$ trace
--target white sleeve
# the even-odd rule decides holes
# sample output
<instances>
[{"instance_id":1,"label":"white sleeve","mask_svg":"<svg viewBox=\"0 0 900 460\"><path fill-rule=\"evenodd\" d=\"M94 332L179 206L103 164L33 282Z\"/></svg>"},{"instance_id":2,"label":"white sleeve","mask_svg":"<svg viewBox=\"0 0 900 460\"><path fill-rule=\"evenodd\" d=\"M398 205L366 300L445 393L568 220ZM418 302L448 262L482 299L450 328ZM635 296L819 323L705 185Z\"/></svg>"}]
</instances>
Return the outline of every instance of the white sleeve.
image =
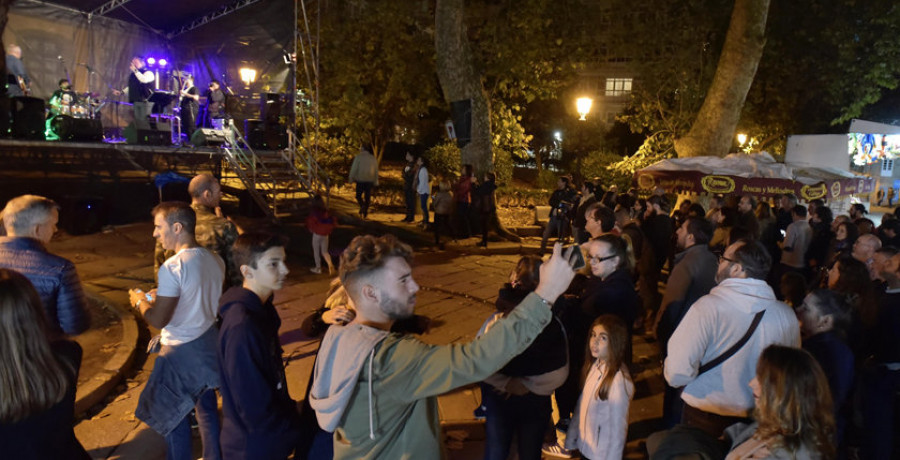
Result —
<instances>
[{"instance_id":1,"label":"white sleeve","mask_svg":"<svg viewBox=\"0 0 900 460\"><path fill-rule=\"evenodd\" d=\"M707 327L709 322L705 317L706 313L704 298L692 305L670 338L668 345L669 353L664 364L664 376L669 385L676 388L685 386L696 378L702 359L705 354L711 332Z\"/></svg>"},{"instance_id":2,"label":"white sleeve","mask_svg":"<svg viewBox=\"0 0 900 460\"><path fill-rule=\"evenodd\" d=\"M158 278L157 296L170 297L181 297L180 288L181 282L180 275L180 266L177 264L169 264L165 263L159 267Z\"/></svg>"},{"instance_id":3,"label":"white sleeve","mask_svg":"<svg viewBox=\"0 0 900 460\"><path fill-rule=\"evenodd\" d=\"M153 72L148 70L142 73L135 71L135 75L139 82L144 83L144 84L153 82L155 78Z\"/></svg>"}]
</instances>

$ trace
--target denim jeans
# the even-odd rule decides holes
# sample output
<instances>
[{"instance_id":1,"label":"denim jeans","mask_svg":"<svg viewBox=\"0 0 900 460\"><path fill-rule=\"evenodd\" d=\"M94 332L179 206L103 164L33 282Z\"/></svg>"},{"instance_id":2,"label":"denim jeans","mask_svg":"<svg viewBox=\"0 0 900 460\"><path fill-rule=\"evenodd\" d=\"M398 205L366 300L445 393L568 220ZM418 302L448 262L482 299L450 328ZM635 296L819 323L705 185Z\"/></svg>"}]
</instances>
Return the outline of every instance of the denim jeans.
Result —
<instances>
[{"instance_id":1,"label":"denim jeans","mask_svg":"<svg viewBox=\"0 0 900 460\"><path fill-rule=\"evenodd\" d=\"M530 393L525 395L505 397L495 392L490 385L482 384L482 403L486 409L486 420L485 425L486 435L485 460L505 460L509 456L513 435L517 438L518 455L520 460L540 460L543 435L549 424L551 413L551 403L550 396L543 396Z\"/></svg>"},{"instance_id":2,"label":"denim jeans","mask_svg":"<svg viewBox=\"0 0 900 460\"><path fill-rule=\"evenodd\" d=\"M202 394L195 405L197 419L203 447L203 459L221 460L221 453L219 441L220 437L220 422L218 416L218 410L217 399L215 390L209 389ZM171 433L165 436L167 447L167 460L193 460L192 447L192 435L190 423L190 415L183 418Z\"/></svg>"},{"instance_id":3,"label":"denim jeans","mask_svg":"<svg viewBox=\"0 0 900 460\"><path fill-rule=\"evenodd\" d=\"M421 209L422 207L423 218L423 222L427 224L429 221L428 200L429 194L419 194Z\"/></svg>"}]
</instances>

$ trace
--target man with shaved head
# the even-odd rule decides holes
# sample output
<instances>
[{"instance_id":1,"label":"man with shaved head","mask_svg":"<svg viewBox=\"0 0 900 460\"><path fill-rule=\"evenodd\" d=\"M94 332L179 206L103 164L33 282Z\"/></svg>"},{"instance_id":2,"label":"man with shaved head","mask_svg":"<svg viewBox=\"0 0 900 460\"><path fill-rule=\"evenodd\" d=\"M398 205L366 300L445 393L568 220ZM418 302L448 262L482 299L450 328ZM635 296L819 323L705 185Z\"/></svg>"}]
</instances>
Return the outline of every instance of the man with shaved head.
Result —
<instances>
[{"instance_id":1,"label":"man with shaved head","mask_svg":"<svg viewBox=\"0 0 900 460\"><path fill-rule=\"evenodd\" d=\"M31 81L21 60L22 54L22 48L15 44L10 44L7 48L6 61L7 83L8 88L7 90L9 97L24 96L23 85L27 88Z\"/></svg>"}]
</instances>

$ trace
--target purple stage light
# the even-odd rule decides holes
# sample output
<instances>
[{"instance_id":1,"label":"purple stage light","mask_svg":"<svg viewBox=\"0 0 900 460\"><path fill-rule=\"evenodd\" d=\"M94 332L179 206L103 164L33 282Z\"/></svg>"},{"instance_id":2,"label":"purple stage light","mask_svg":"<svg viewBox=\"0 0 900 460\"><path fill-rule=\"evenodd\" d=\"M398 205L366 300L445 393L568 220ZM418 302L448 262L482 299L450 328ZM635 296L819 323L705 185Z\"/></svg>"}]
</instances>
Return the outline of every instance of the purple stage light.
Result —
<instances>
[{"instance_id":1,"label":"purple stage light","mask_svg":"<svg viewBox=\"0 0 900 460\"><path fill-rule=\"evenodd\" d=\"M156 59L152 57L149 57L147 60L147 64L150 65L155 65L156 63Z\"/></svg>"},{"instance_id":2,"label":"purple stage light","mask_svg":"<svg viewBox=\"0 0 900 460\"><path fill-rule=\"evenodd\" d=\"M165 58L161 58L158 62L160 66L161 67L165 67L168 63L168 62Z\"/></svg>"}]
</instances>

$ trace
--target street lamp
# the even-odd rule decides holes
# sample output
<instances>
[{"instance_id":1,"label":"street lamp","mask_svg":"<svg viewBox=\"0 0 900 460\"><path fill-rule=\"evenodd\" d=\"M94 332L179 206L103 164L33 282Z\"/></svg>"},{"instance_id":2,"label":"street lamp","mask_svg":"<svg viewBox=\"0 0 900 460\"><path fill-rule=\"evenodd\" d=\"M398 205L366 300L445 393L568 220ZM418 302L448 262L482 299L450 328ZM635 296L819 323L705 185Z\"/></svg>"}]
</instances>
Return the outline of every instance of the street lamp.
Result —
<instances>
[{"instance_id":1,"label":"street lamp","mask_svg":"<svg viewBox=\"0 0 900 460\"><path fill-rule=\"evenodd\" d=\"M242 80L245 84L246 87L248 87L255 81L257 73L255 69L249 68L240 68L239 71Z\"/></svg>"},{"instance_id":2,"label":"street lamp","mask_svg":"<svg viewBox=\"0 0 900 460\"><path fill-rule=\"evenodd\" d=\"M577 110L580 116L579 120L586 121L586 116L590 111L593 102L591 98L587 97L581 97L576 100L576 104Z\"/></svg>"},{"instance_id":3,"label":"street lamp","mask_svg":"<svg viewBox=\"0 0 900 460\"><path fill-rule=\"evenodd\" d=\"M739 144L742 148L747 141L747 135L743 133L739 133L738 135L737 133L737 140Z\"/></svg>"}]
</instances>

